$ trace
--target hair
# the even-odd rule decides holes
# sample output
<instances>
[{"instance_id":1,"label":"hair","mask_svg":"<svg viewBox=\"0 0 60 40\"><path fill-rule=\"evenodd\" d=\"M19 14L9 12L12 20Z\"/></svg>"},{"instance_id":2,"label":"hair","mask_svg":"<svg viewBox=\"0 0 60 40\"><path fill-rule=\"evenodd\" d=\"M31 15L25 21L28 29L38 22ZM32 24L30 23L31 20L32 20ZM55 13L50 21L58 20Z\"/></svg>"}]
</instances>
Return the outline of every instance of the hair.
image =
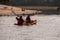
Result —
<instances>
[{"instance_id":1,"label":"hair","mask_svg":"<svg viewBox=\"0 0 60 40\"><path fill-rule=\"evenodd\" d=\"M26 16L29 17L30 17L30 15Z\"/></svg>"},{"instance_id":2,"label":"hair","mask_svg":"<svg viewBox=\"0 0 60 40\"><path fill-rule=\"evenodd\" d=\"M22 16L19 17L22 18Z\"/></svg>"}]
</instances>

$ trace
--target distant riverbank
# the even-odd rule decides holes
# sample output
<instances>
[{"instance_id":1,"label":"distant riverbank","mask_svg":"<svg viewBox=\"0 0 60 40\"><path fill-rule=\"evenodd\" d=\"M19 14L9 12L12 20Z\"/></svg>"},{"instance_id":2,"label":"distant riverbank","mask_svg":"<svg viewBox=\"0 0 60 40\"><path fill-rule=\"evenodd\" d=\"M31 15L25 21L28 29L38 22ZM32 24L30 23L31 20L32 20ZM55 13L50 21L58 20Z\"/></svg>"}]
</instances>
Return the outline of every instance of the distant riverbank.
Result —
<instances>
[{"instance_id":1,"label":"distant riverbank","mask_svg":"<svg viewBox=\"0 0 60 40\"><path fill-rule=\"evenodd\" d=\"M3 16L7 16L8 14L8 16L12 15L16 15L12 13L12 9L17 15L29 15L27 14L32 15L39 14L37 15L42 14L59 14L60 12L56 9L59 7L51 6L19 6L17 7L15 6L16 7L12 6L4 5L0 5L0 16L5 15Z\"/></svg>"},{"instance_id":2,"label":"distant riverbank","mask_svg":"<svg viewBox=\"0 0 60 40\"><path fill-rule=\"evenodd\" d=\"M58 7L56 6L15 6L18 7L26 9L38 10L57 10Z\"/></svg>"}]
</instances>

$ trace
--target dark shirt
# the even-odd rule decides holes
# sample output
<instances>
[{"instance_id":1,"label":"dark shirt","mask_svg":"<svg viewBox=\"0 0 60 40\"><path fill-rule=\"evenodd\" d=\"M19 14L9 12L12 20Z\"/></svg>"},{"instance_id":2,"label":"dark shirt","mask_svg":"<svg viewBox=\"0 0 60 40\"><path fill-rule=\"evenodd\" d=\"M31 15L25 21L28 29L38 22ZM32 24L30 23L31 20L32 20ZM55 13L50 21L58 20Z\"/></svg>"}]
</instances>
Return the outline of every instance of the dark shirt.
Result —
<instances>
[{"instance_id":1,"label":"dark shirt","mask_svg":"<svg viewBox=\"0 0 60 40\"><path fill-rule=\"evenodd\" d=\"M22 18L17 18L16 16L16 18L18 22L18 24L21 24L22 25L24 21Z\"/></svg>"},{"instance_id":2,"label":"dark shirt","mask_svg":"<svg viewBox=\"0 0 60 40\"><path fill-rule=\"evenodd\" d=\"M28 16L26 19L26 22L30 23L31 20Z\"/></svg>"}]
</instances>

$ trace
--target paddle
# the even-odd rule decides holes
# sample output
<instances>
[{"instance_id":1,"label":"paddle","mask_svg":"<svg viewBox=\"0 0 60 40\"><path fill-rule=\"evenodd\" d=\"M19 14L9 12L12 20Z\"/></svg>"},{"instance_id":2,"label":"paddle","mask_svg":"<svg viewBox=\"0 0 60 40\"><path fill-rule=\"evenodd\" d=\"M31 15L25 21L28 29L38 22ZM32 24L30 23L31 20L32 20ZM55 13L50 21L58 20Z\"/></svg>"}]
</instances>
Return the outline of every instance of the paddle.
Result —
<instances>
[{"instance_id":1,"label":"paddle","mask_svg":"<svg viewBox=\"0 0 60 40\"><path fill-rule=\"evenodd\" d=\"M12 12L14 15L18 16L20 15L17 15L12 9Z\"/></svg>"}]
</instances>

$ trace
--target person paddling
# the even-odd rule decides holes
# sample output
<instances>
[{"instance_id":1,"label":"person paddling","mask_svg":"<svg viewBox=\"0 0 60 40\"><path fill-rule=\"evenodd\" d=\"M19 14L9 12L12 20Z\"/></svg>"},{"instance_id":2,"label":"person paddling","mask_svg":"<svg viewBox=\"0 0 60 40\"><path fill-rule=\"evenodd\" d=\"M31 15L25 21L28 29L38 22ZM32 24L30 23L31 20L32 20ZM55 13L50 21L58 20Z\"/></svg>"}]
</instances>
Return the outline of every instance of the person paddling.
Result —
<instances>
[{"instance_id":1,"label":"person paddling","mask_svg":"<svg viewBox=\"0 0 60 40\"><path fill-rule=\"evenodd\" d=\"M24 20L23 19L21 15L19 18L17 16L16 18L18 22L16 23L19 25L23 25Z\"/></svg>"},{"instance_id":2,"label":"person paddling","mask_svg":"<svg viewBox=\"0 0 60 40\"><path fill-rule=\"evenodd\" d=\"M26 17L26 23L30 23L31 21L31 19L29 15Z\"/></svg>"},{"instance_id":3,"label":"person paddling","mask_svg":"<svg viewBox=\"0 0 60 40\"><path fill-rule=\"evenodd\" d=\"M38 20L31 20L30 16L29 14L26 18L26 22L27 24L31 24L32 25L38 23L36 21Z\"/></svg>"}]
</instances>

